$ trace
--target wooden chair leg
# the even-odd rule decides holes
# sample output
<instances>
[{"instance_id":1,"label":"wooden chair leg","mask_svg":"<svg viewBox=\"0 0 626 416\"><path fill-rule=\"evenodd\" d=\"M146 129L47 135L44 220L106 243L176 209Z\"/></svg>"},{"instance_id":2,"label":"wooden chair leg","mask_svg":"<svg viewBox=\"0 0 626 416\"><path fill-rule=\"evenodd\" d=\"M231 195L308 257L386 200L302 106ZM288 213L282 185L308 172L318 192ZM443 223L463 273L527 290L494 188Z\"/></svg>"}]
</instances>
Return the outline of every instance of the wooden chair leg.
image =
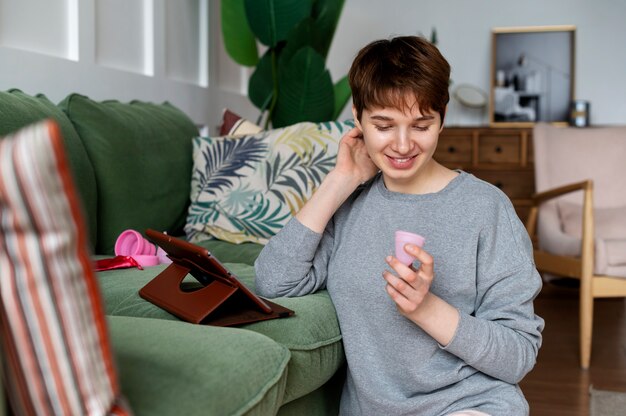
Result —
<instances>
[{"instance_id":1,"label":"wooden chair leg","mask_svg":"<svg viewBox=\"0 0 626 416\"><path fill-rule=\"evenodd\" d=\"M583 206L583 228L581 250L580 300L580 340L581 366L584 370L589 368L590 362L592 343L593 306L594 296L593 289L594 247L594 226L593 203L593 181L586 181L584 189Z\"/></svg>"},{"instance_id":2,"label":"wooden chair leg","mask_svg":"<svg viewBox=\"0 0 626 416\"><path fill-rule=\"evenodd\" d=\"M591 276L583 276L581 279L580 294L580 364L582 369L588 369L590 365L590 361L592 344L593 312L593 297Z\"/></svg>"}]
</instances>

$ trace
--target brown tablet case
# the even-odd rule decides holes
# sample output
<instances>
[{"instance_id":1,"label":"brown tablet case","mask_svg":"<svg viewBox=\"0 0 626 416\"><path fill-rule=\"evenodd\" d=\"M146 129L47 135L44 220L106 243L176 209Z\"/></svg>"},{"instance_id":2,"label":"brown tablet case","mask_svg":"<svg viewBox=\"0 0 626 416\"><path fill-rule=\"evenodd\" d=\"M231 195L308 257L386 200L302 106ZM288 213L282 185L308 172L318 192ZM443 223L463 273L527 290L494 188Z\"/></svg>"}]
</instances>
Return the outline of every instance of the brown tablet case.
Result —
<instances>
[{"instance_id":1,"label":"brown tablet case","mask_svg":"<svg viewBox=\"0 0 626 416\"><path fill-rule=\"evenodd\" d=\"M152 230L147 230L146 234L149 239L161 247L172 261L170 265L140 290L139 295L143 298L188 322L222 326L235 326L265 320L292 316L294 311L255 295L231 272L222 265L208 250L180 239ZM181 283L189 273L203 285L195 289L182 288Z\"/></svg>"}]
</instances>

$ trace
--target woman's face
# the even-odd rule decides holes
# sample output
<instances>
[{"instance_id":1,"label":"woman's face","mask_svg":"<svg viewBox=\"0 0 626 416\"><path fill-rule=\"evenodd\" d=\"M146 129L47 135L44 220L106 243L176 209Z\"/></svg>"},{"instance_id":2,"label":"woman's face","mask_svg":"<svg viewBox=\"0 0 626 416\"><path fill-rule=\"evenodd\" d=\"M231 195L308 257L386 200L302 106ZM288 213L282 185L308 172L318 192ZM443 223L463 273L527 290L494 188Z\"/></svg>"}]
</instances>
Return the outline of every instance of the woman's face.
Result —
<instances>
[{"instance_id":1,"label":"woman's face","mask_svg":"<svg viewBox=\"0 0 626 416\"><path fill-rule=\"evenodd\" d=\"M355 118L357 127L362 130L367 150L372 161L382 172L387 188L393 192L412 193L420 179L420 174L427 170L430 164L438 142L438 137L442 127L440 114L436 112L421 112L416 103L415 104L405 111L392 107L375 108L363 110L360 122Z\"/></svg>"}]
</instances>

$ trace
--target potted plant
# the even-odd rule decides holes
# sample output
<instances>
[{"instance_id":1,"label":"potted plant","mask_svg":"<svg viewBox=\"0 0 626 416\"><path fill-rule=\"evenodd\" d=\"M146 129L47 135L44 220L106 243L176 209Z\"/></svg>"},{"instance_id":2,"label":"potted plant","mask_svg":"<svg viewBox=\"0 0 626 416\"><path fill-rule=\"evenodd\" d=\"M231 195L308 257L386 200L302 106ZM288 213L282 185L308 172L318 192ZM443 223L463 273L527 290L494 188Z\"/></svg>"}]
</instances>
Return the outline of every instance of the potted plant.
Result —
<instances>
[{"instance_id":1,"label":"potted plant","mask_svg":"<svg viewBox=\"0 0 626 416\"><path fill-rule=\"evenodd\" d=\"M334 120L338 117L351 95L346 75L334 84L326 65L326 59L345 0L221 0L221 20L224 43L227 52L236 63L255 68L248 85L248 98L260 110L259 123L265 116L265 126L282 127L302 121L322 122ZM263 45L264 53L259 57L258 44Z\"/></svg>"}]
</instances>

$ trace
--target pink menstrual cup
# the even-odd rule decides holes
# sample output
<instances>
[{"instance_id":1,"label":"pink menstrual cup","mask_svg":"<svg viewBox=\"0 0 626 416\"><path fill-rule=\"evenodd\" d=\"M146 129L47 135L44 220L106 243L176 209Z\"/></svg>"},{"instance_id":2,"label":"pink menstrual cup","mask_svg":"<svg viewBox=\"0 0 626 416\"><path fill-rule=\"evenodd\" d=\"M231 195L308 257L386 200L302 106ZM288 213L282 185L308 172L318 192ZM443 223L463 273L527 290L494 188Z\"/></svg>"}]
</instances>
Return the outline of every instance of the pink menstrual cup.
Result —
<instances>
[{"instance_id":1,"label":"pink menstrual cup","mask_svg":"<svg viewBox=\"0 0 626 416\"><path fill-rule=\"evenodd\" d=\"M142 234L134 230L129 229L122 232L116 241L114 250L116 255L132 256L135 255L147 255L156 256L156 246L142 236Z\"/></svg>"},{"instance_id":2,"label":"pink menstrual cup","mask_svg":"<svg viewBox=\"0 0 626 416\"><path fill-rule=\"evenodd\" d=\"M142 234L134 230L129 229L122 232L116 241L114 250L116 255L127 256L131 256L140 266L145 267L154 266L159 264L159 259L157 256L157 250L156 246L142 236Z\"/></svg>"},{"instance_id":3,"label":"pink menstrual cup","mask_svg":"<svg viewBox=\"0 0 626 416\"><path fill-rule=\"evenodd\" d=\"M423 247L425 241L424 237L417 234L399 230L395 232L395 255L398 260L407 266L411 265L415 258L406 252L404 248L405 244L413 244L418 246Z\"/></svg>"},{"instance_id":4,"label":"pink menstrual cup","mask_svg":"<svg viewBox=\"0 0 626 416\"><path fill-rule=\"evenodd\" d=\"M155 255L133 255L131 256L140 266L145 267L155 266L159 264L160 262L159 258Z\"/></svg>"}]
</instances>

